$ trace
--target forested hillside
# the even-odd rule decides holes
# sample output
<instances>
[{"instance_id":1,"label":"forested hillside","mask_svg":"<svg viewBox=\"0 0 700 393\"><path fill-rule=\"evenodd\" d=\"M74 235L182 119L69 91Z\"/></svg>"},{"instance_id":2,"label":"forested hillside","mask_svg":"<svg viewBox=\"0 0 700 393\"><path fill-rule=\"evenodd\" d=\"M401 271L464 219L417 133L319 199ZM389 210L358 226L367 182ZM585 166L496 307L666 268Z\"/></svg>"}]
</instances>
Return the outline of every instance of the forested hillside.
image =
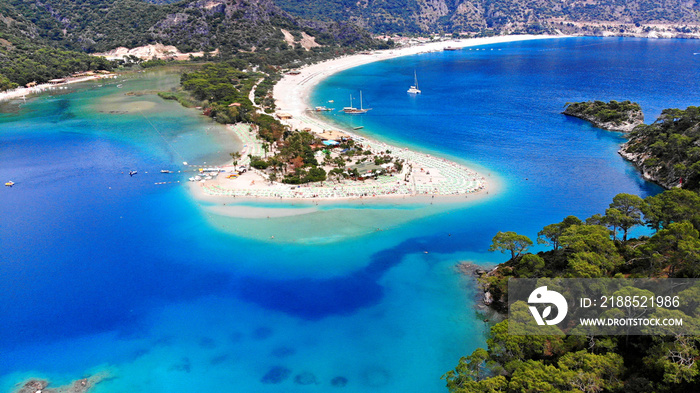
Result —
<instances>
[{"instance_id":1,"label":"forested hillside","mask_svg":"<svg viewBox=\"0 0 700 393\"><path fill-rule=\"evenodd\" d=\"M29 0L0 0L0 90L34 81L42 82L74 72L111 67L108 62L85 54L105 51L118 47L133 47L157 43L176 46L181 52L196 51L211 52L218 50L221 59L240 58L257 65L297 65L307 61L337 56L355 49L375 48L382 44L372 39L369 33L350 23L327 21L306 21L292 16L279 8L270 0L241 0L183 1L173 4L154 4L138 0ZM313 42L315 46L304 48L299 44L304 39ZM285 39L283 29L294 38Z\"/></svg>"},{"instance_id":2,"label":"forested hillside","mask_svg":"<svg viewBox=\"0 0 700 393\"><path fill-rule=\"evenodd\" d=\"M70 74L74 72L101 69L111 69L111 64L104 59L95 57L84 53L66 50L59 47L51 46L49 41L41 36L41 29L28 18L9 4L0 2L0 76L0 91L34 81L43 82Z\"/></svg>"},{"instance_id":3,"label":"forested hillside","mask_svg":"<svg viewBox=\"0 0 700 393\"><path fill-rule=\"evenodd\" d=\"M69 49L91 51L101 48L106 48L120 43L126 46L135 46L146 42L147 33L152 26L165 17L170 9L169 7L152 5L138 0L102 0L98 1L82 0L35 0L31 1L11 0L2 0L13 7L36 26L36 34L54 45Z\"/></svg>"},{"instance_id":4,"label":"forested hillside","mask_svg":"<svg viewBox=\"0 0 700 393\"><path fill-rule=\"evenodd\" d=\"M138 0L101 0L97 1L81 0L1 0L32 22L33 33L60 47L91 52L101 52L121 46L132 47L159 42L168 45L174 45L183 52L195 50L211 51L218 49L225 51L248 50L274 50L285 45L280 29L284 28L297 35L304 31L326 44L354 45L370 45L372 41L368 34L346 23L332 22L314 22L297 19L279 8L270 0L216 0L182 1L172 4L154 4Z\"/></svg>"},{"instance_id":5,"label":"forested hillside","mask_svg":"<svg viewBox=\"0 0 700 393\"><path fill-rule=\"evenodd\" d=\"M657 277L700 278L700 196L690 190L674 189L645 199L629 194L618 194L605 211L583 220L573 216L544 227L538 234L537 242L548 246L549 251L535 253L527 253L534 240L513 232L500 232L494 237L491 249L504 251L512 258L481 278L495 306L502 310L507 306L509 278L564 277L568 278ZM457 366L443 377L451 393L502 392L696 392L700 387L698 357L700 353L700 337L687 335L652 336L558 335L512 335L508 333L509 319L492 326L486 349L481 348L462 358ZM628 239L631 228L647 224L653 231L652 236ZM691 325L698 322L696 314L683 316ZM694 292L686 296L697 299Z\"/></svg>"}]
</instances>

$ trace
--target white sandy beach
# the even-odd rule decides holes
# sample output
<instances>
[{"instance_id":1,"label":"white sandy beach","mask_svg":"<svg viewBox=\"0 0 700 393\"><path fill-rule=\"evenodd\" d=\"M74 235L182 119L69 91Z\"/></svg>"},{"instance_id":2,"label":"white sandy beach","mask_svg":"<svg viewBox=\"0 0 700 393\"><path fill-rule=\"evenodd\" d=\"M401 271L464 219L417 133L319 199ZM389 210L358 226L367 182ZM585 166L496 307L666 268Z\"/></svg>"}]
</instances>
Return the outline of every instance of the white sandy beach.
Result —
<instances>
[{"instance_id":1,"label":"white sandy beach","mask_svg":"<svg viewBox=\"0 0 700 393\"><path fill-rule=\"evenodd\" d=\"M360 143L364 149L379 154L390 150L392 156L405 162L402 172L379 176L377 179L368 179L363 181L347 180L329 180L319 183L309 183L301 185L293 185L269 182L263 174L254 169L234 178L227 178L227 172L236 170L231 166L223 168L226 172L212 175L216 178L197 183L204 195L252 198L324 200L375 198L430 196L461 196L478 193L486 188L486 182L483 177L463 166L445 159L389 145L355 135L356 143ZM244 145L241 158L238 162L238 167L249 164L248 155L263 156L262 142L256 139L255 134L248 125L237 124L229 127Z\"/></svg>"},{"instance_id":2,"label":"white sandy beach","mask_svg":"<svg viewBox=\"0 0 700 393\"><path fill-rule=\"evenodd\" d=\"M493 180L464 166L445 159L376 141L344 129L342 132L350 136L365 149L378 155L390 150L392 156L404 163L402 171L363 181L338 180L295 186L266 180L266 175L255 170L251 170L241 176L230 178L223 173L211 179L190 183L196 197L211 201L223 198L238 197L242 199L264 199L270 201L286 201L295 200L311 202L357 201L365 203L375 199L393 203L420 202L432 202L436 196L443 202L469 199L473 201L496 191ZM398 57L445 50L444 47L461 48L498 43L561 37L553 36L518 35L443 41L353 55L334 59L301 68L298 73L285 75L276 85L273 92L278 112L290 113L293 118L281 121L294 129L300 130L305 129L318 134L328 130L340 130L336 126L325 121L310 111L309 96L315 86L330 75L356 66ZM229 126L232 132L243 144L242 157L238 163L239 167L249 163L248 155L263 156L262 144L255 136L255 131L246 125L238 124ZM68 78L61 84L44 84L28 88L20 88L0 93L0 101L20 98L54 89L60 89L63 84L82 82L114 75L92 75ZM224 169L230 173L236 170L231 164ZM301 208L292 214L309 213Z\"/></svg>"},{"instance_id":3,"label":"white sandy beach","mask_svg":"<svg viewBox=\"0 0 700 393\"><path fill-rule=\"evenodd\" d=\"M464 39L435 42L389 50L375 51L370 54L357 54L329 60L315 64L299 69L300 75L286 75L275 85L273 93L278 111L289 113L294 117L291 123L300 126L302 122L293 120L308 117L306 111L310 106L308 102L310 92L316 85L329 76L344 70L369 63L405 56L414 55L427 52L442 51L445 47L462 48L501 43L531 40L560 38L564 36L532 35L513 35L509 36L502 36ZM328 128L337 128L327 124L322 125ZM309 126L306 124L301 128Z\"/></svg>"},{"instance_id":4,"label":"white sandy beach","mask_svg":"<svg viewBox=\"0 0 700 393\"><path fill-rule=\"evenodd\" d=\"M370 199L377 199L397 201L432 201L436 195L442 202L481 198L494 191L494 184L483 176L459 164L437 157L390 145L366 138L344 129L343 133L350 135L364 147L374 152L391 151L393 156L403 160L407 163L403 172L394 176L380 176L377 180L357 181L326 182L299 186L268 182L261 174L251 171L232 180L220 175L216 179L194 184L195 194L201 197L235 197L274 200L298 200L317 201L358 200L364 203ZM309 96L313 88L325 78L338 72L361 65L397 57L437 51L442 51L445 47L460 48L498 43L560 37L550 36L518 35L445 41L342 57L315 64L299 69L299 73L285 75L276 85L273 92L278 111L291 114L292 118L281 121L296 130L306 129L318 134L326 130L338 130L337 126L326 122L309 111ZM246 165L248 154L262 156L262 148L251 130L241 125L235 125L230 128L245 146L239 164Z\"/></svg>"}]
</instances>

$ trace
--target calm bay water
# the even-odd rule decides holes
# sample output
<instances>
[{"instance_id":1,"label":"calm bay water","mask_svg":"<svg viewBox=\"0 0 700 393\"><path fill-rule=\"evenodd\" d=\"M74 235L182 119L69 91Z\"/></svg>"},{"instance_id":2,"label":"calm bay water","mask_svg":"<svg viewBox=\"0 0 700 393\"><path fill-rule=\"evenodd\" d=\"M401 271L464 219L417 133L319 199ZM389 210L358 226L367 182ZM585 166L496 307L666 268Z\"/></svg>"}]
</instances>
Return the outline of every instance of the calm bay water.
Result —
<instances>
[{"instance_id":1,"label":"calm bay water","mask_svg":"<svg viewBox=\"0 0 700 393\"><path fill-rule=\"evenodd\" d=\"M423 206L341 206L309 215L266 220L228 219L205 214L180 182L186 175L161 175L159 169L183 169L181 163L221 162L237 146L225 129L156 96L124 93L165 89L178 82L174 76L146 75L99 87L95 83L69 95L43 96L0 118L0 179L16 181L16 187L0 190L0 321L0 390L8 391L27 376L43 376L60 383L106 369L113 377L96 387L95 392L304 391L443 392L440 375L454 366L460 357L483 345L487 326L474 311L470 285L454 273L453 265L462 259L493 265L506 257L486 252L491 237L499 230L514 230L534 238L541 227L574 213L582 218L604 210L614 194L628 192L644 196L661 191L641 179L615 152L624 138L559 114L567 101L629 99L641 103L649 123L666 107L685 107L699 103L700 43L695 41L586 38L523 42L402 58L355 68L329 78L315 92L312 104L341 106L360 89L371 112L359 118L330 114L332 121L363 128L369 135L465 162L500 180L501 188L490 200L446 208ZM415 68L423 94L415 98L406 94ZM288 233L286 243L264 240L277 233ZM347 378L346 387L332 387L332 378ZM132 168L140 171L134 178L124 174Z\"/></svg>"}]
</instances>

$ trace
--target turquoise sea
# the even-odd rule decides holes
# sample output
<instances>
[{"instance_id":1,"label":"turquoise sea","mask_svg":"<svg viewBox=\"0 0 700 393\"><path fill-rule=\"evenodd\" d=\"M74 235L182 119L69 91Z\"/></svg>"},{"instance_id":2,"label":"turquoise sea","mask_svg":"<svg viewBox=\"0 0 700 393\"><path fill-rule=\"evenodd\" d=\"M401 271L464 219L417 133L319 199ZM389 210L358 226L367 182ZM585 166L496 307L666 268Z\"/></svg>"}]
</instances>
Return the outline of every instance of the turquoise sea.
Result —
<instances>
[{"instance_id":1,"label":"turquoise sea","mask_svg":"<svg viewBox=\"0 0 700 393\"><path fill-rule=\"evenodd\" d=\"M512 230L535 238L538 230L571 214L584 218L603 211L614 195L623 191L645 196L660 192L615 153L624 138L559 114L567 101L629 99L641 103L648 123L665 108L700 104L700 41L605 38L570 38L504 44L400 58L354 68L328 78L314 92L311 104L341 107L361 89L370 113L357 118L331 113L328 119L347 126L362 126L366 135L463 162L483 172L501 187L486 200L447 205L337 204L306 215L255 220L214 216L190 195L183 182L189 173L162 175L160 169L184 170L182 163L221 163L238 145L226 129L189 110L151 94L178 84L178 76L159 73L138 73L113 81L83 84L28 100L4 104L0 116L0 181L14 180L16 187L0 189L0 391L11 391L27 377L49 378L55 386L104 370L111 376L96 387L95 392L431 392L445 392L440 376L476 347L483 346L489 325L475 309L473 282L455 273L454 265L462 260L490 266L505 260L506 255L487 253L491 237L499 230ZM406 94L415 69L423 94L414 98Z\"/></svg>"}]
</instances>

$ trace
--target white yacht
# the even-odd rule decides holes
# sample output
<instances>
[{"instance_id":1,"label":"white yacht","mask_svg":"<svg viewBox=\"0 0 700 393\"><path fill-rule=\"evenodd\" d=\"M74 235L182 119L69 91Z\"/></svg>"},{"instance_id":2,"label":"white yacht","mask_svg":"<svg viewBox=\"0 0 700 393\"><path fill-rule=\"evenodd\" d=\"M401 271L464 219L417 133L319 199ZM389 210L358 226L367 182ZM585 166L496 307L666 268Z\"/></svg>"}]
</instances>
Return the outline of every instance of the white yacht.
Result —
<instances>
[{"instance_id":1,"label":"white yacht","mask_svg":"<svg viewBox=\"0 0 700 393\"><path fill-rule=\"evenodd\" d=\"M421 94L421 90L419 88L418 90L417 78L415 70L414 71L414 85L411 86L407 91L407 93L412 94Z\"/></svg>"},{"instance_id":2,"label":"white yacht","mask_svg":"<svg viewBox=\"0 0 700 393\"><path fill-rule=\"evenodd\" d=\"M359 109L352 106L352 94L351 97L351 106L343 108L343 112L349 114L362 114L367 112L372 109L370 108L366 108L365 110L362 106L362 91L360 91L360 107Z\"/></svg>"}]
</instances>

